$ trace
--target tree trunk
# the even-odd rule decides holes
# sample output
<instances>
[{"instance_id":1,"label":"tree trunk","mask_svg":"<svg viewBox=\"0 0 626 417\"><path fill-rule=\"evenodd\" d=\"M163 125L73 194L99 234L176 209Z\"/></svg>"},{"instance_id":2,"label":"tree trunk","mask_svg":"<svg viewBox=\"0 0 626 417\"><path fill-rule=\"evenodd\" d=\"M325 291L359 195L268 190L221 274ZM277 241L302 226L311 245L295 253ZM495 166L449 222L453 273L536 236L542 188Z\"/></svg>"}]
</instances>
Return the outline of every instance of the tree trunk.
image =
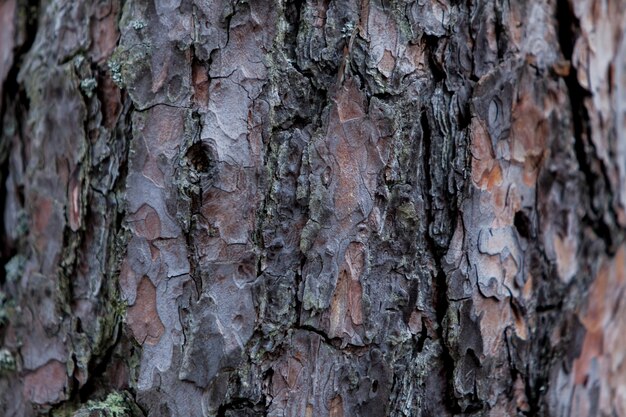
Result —
<instances>
[{"instance_id":1,"label":"tree trunk","mask_svg":"<svg viewBox=\"0 0 626 417\"><path fill-rule=\"evenodd\" d=\"M626 3L619 0L416 0L206 0L128 1L0 0L0 210L3 214L0 287L0 414L7 416L558 416L626 416Z\"/></svg>"}]
</instances>

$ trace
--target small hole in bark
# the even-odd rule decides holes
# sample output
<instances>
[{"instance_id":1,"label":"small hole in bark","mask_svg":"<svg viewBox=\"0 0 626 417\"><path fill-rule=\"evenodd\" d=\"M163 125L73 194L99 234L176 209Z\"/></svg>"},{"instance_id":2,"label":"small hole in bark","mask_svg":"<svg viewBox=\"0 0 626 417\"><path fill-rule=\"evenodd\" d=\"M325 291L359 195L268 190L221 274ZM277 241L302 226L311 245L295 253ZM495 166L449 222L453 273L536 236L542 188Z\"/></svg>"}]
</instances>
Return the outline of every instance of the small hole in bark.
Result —
<instances>
[{"instance_id":1,"label":"small hole in bark","mask_svg":"<svg viewBox=\"0 0 626 417\"><path fill-rule=\"evenodd\" d=\"M522 211L517 211L514 217L514 224L520 236L526 239L530 238L531 225L530 220L526 214Z\"/></svg>"},{"instance_id":2,"label":"small hole in bark","mask_svg":"<svg viewBox=\"0 0 626 417\"><path fill-rule=\"evenodd\" d=\"M375 379L372 383L372 393L376 393L378 389L378 381L376 380Z\"/></svg>"},{"instance_id":3,"label":"small hole in bark","mask_svg":"<svg viewBox=\"0 0 626 417\"><path fill-rule=\"evenodd\" d=\"M205 143L201 142L197 142L188 148L186 156L195 169L199 172L205 173L209 171L211 167L211 156L210 148Z\"/></svg>"}]
</instances>

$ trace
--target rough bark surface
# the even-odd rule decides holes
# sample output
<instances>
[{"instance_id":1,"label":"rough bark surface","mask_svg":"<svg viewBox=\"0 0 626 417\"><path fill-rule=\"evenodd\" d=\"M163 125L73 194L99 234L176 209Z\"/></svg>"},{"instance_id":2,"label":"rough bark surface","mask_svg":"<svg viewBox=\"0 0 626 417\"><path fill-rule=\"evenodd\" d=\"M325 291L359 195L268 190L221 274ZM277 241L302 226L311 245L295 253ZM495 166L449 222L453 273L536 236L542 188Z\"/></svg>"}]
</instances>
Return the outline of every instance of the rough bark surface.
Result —
<instances>
[{"instance_id":1,"label":"rough bark surface","mask_svg":"<svg viewBox=\"0 0 626 417\"><path fill-rule=\"evenodd\" d=\"M388 0L97 0L0 0L0 212L0 242L0 414L7 416L504 416L626 416L626 3L619 0Z\"/></svg>"}]
</instances>

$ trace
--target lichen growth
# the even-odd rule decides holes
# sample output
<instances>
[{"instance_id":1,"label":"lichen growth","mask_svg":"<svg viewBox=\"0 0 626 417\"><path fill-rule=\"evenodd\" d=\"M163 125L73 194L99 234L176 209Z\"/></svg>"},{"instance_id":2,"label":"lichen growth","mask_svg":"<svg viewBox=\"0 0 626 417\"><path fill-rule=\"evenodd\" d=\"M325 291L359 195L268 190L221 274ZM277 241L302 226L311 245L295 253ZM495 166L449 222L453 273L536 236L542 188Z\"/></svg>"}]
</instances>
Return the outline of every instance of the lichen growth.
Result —
<instances>
[{"instance_id":1,"label":"lichen growth","mask_svg":"<svg viewBox=\"0 0 626 417\"><path fill-rule=\"evenodd\" d=\"M9 308L10 310L10 304L11 304L7 299L6 295L4 292L0 291L0 327L4 326L8 321L10 317Z\"/></svg>"},{"instance_id":2,"label":"lichen growth","mask_svg":"<svg viewBox=\"0 0 626 417\"><path fill-rule=\"evenodd\" d=\"M341 29L342 37L345 38L350 38L355 35L356 24L353 22L347 22Z\"/></svg>"},{"instance_id":3,"label":"lichen growth","mask_svg":"<svg viewBox=\"0 0 626 417\"><path fill-rule=\"evenodd\" d=\"M111 74L111 78L118 87L125 88L131 95L131 97L136 103L140 96L135 95L141 90L140 85L146 81L152 79L151 70L151 44L147 41L126 46L120 46L116 49L107 63Z\"/></svg>"},{"instance_id":4,"label":"lichen growth","mask_svg":"<svg viewBox=\"0 0 626 417\"><path fill-rule=\"evenodd\" d=\"M111 392L104 400L98 401L88 401L87 404L74 413L73 417L136 417L144 415L127 392Z\"/></svg>"},{"instance_id":5,"label":"lichen growth","mask_svg":"<svg viewBox=\"0 0 626 417\"><path fill-rule=\"evenodd\" d=\"M123 82L121 68L121 63L118 61L113 57L107 62L110 71L111 73L111 77L114 83L119 86L123 88Z\"/></svg>"},{"instance_id":6,"label":"lichen growth","mask_svg":"<svg viewBox=\"0 0 626 417\"><path fill-rule=\"evenodd\" d=\"M311 219L310 219L302 230L300 237L300 242L299 246L302 253L307 253L311 248L318 233L322 226L317 222Z\"/></svg>"},{"instance_id":7,"label":"lichen growth","mask_svg":"<svg viewBox=\"0 0 626 417\"><path fill-rule=\"evenodd\" d=\"M18 280L23 274L26 262L26 258L21 254L17 254L10 259L5 266L5 273L6 279L10 282L14 282Z\"/></svg>"},{"instance_id":8,"label":"lichen growth","mask_svg":"<svg viewBox=\"0 0 626 417\"><path fill-rule=\"evenodd\" d=\"M29 226L28 215L26 211L22 209L19 209L17 216L17 218L16 233L18 237L26 236L27 235L29 230Z\"/></svg>"},{"instance_id":9,"label":"lichen growth","mask_svg":"<svg viewBox=\"0 0 626 417\"><path fill-rule=\"evenodd\" d=\"M81 89L85 94L89 99L93 96L93 92L97 86L97 82L95 78L88 78L81 81L80 86Z\"/></svg>"},{"instance_id":10,"label":"lichen growth","mask_svg":"<svg viewBox=\"0 0 626 417\"><path fill-rule=\"evenodd\" d=\"M2 348L0 351L0 374L11 372L15 371L16 367L16 363L15 359L8 349Z\"/></svg>"},{"instance_id":11,"label":"lichen growth","mask_svg":"<svg viewBox=\"0 0 626 417\"><path fill-rule=\"evenodd\" d=\"M419 222L419 217L415 208L414 204L411 202L406 202L399 206L397 210L398 217L397 217L400 223L404 228L409 229L415 224Z\"/></svg>"},{"instance_id":12,"label":"lichen growth","mask_svg":"<svg viewBox=\"0 0 626 417\"><path fill-rule=\"evenodd\" d=\"M120 394L116 392L109 394L105 400L97 402L93 402L88 405L88 409L91 411L106 411L113 417L122 417L126 416L129 410L126 403L124 397Z\"/></svg>"},{"instance_id":13,"label":"lichen growth","mask_svg":"<svg viewBox=\"0 0 626 417\"><path fill-rule=\"evenodd\" d=\"M131 22L130 24L133 29L138 31L146 27L147 26L145 22L137 19L132 21Z\"/></svg>"},{"instance_id":14,"label":"lichen growth","mask_svg":"<svg viewBox=\"0 0 626 417\"><path fill-rule=\"evenodd\" d=\"M73 58L73 63L76 70L79 70L82 66L85 61L85 57L81 54L78 55Z\"/></svg>"}]
</instances>

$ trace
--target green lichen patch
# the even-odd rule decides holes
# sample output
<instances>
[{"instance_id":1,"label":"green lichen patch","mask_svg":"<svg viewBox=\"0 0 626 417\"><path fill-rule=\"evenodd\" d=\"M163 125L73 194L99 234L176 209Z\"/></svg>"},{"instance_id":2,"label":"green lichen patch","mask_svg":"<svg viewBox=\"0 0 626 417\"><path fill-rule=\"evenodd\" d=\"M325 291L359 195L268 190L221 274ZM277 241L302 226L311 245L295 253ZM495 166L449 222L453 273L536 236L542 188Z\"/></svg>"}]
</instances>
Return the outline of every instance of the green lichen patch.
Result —
<instances>
[{"instance_id":1,"label":"green lichen patch","mask_svg":"<svg viewBox=\"0 0 626 417\"><path fill-rule=\"evenodd\" d=\"M5 265L5 274L7 280L11 282L17 281L23 274L26 262L26 258L22 255L19 254L12 257Z\"/></svg>"},{"instance_id":2,"label":"green lichen patch","mask_svg":"<svg viewBox=\"0 0 626 417\"><path fill-rule=\"evenodd\" d=\"M127 48L123 47L118 47L110 58L107 63L111 74L112 80L121 88L135 85L138 78L150 73L150 66L149 61L151 56L149 43L139 43ZM150 76L148 80L152 81Z\"/></svg>"},{"instance_id":3,"label":"green lichen patch","mask_svg":"<svg viewBox=\"0 0 626 417\"><path fill-rule=\"evenodd\" d=\"M138 31L146 27L148 25L143 20L135 19L136 20L132 20L130 24L133 29Z\"/></svg>"},{"instance_id":4,"label":"green lichen patch","mask_svg":"<svg viewBox=\"0 0 626 417\"><path fill-rule=\"evenodd\" d=\"M5 347L0 350L0 374L11 372L15 371L16 367L16 363L15 359L11 353Z\"/></svg>"},{"instance_id":5,"label":"green lichen patch","mask_svg":"<svg viewBox=\"0 0 626 417\"><path fill-rule=\"evenodd\" d=\"M95 78L86 78L88 79L83 79L80 83L80 88L89 99L93 96L93 93L97 86L97 82Z\"/></svg>"},{"instance_id":6,"label":"green lichen patch","mask_svg":"<svg viewBox=\"0 0 626 417\"><path fill-rule=\"evenodd\" d=\"M123 86L122 76L121 69L121 64L119 61L112 57L107 63L110 71L112 80L119 86Z\"/></svg>"},{"instance_id":7,"label":"green lichen patch","mask_svg":"<svg viewBox=\"0 0 626 417\"><path fill-rule=\"evenodd\" d=\"M13 304L12 302L8 300L6 294L0 290L0 327L4 326L9 320L11 315L10 311L12 310Z\"/></svg>"},{"instance_id":8,"label":"green lichen patch","mask_svg":"<svg viewBox=\"0 0 626 417\"><path fill-rule=\"evenodd\" d=\"M74 414L74 417L134 417L143 416L143 413L135 403L128 393L124 392L112 392L103 401L90 401L83 407Z\"/></svg>"}]
</instances>

